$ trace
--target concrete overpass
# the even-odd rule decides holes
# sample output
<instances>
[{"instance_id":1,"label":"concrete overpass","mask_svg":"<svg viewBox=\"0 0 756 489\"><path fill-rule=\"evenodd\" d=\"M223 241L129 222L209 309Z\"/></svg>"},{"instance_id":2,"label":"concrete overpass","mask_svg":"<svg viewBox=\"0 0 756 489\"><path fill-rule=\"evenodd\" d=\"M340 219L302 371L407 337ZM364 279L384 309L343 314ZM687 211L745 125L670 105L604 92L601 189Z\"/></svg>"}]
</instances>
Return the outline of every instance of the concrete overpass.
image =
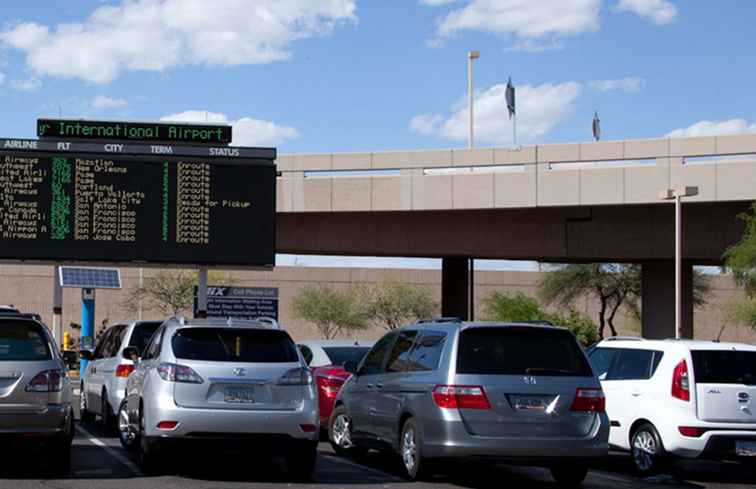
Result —
<instances>
[{"instance_id":1,"label":"concrete overpass","mask_svg":"<svg viewBox=\"0 0 756 489\"><path fill-rule=\"evenodd\" d=\"M501 148L294 155L278 156L278 251L286 253L426 257L443 258L443 314L470 316L469 258L521 259L558 262L617 261L643 264L643 334L651 338L674 335L674 207L658 199L660 190L688 185L699 186L699 196L686 199L684 210L684 334L692 335L693 313L691 280L693 264L720 265L723 251L742 236L743 226L736 216L756 200L756 135L730 136L545 145L506 149Z\"/></svg>"}]
</instances>

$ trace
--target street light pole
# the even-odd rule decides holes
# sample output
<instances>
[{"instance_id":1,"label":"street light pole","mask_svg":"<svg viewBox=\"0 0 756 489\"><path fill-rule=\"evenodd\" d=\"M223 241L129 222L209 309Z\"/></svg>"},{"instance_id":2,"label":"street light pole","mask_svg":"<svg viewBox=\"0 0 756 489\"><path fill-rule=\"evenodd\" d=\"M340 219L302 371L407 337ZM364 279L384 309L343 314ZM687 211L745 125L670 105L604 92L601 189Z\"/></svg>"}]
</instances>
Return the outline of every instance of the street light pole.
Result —
<instances>
[{"instance_id":1,"label":"street light pole","mask_svg":"<svg viewBox=\"0 0 756 489\"><path fill-rule=\"evenodd\" d=\"M468 52L468 87L469 109L469 148L474 149L474 99L473 76L473 60L480 58L480 52L472 50Z\"/></svg>"}]
</instances>

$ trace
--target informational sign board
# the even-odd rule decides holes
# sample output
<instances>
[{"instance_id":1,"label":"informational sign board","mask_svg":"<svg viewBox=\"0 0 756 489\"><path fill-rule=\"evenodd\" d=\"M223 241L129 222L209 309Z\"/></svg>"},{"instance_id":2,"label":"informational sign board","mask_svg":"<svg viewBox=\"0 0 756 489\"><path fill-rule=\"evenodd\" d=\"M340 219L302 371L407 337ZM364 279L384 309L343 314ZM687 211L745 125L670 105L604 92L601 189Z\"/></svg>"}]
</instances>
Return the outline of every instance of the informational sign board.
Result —
<instances>
[{"instance_id":1,"label":"informational sign board","mask_svg":"<svg viewBox=\"0 0 756 489\"><path fill-rule=\"evenodd\" d=\"M278 288L219 286L208 286L207 293L207 317L214 317L244 319L254 319L262 317L266 317L278 320ZM195 287L194 313L196 317L198 308L197 295L197 288Z\"/></svg>"},{"instance_id":2,"label":"informational sign board","mask_svg":"<svg viewBox=\"0 0 756 489\"><path fill-rule=\"evenodd\" d=\"M39 119L37 123L37 135L41 138L70 139L138 141L157 142L207 144L226 144L232 141L232 127L224 124L218 125L207 124L203 125L165 122L148 122L104 121L57 119Z\"/></svg>"},{"instance_id":3,"label":"informational sign board","mask_svg":"<svg viewBox=\"0 0 756 489\"><path fill-rule=\"evenodd\" d=\"M274 265L275 245L275 149L198 146L66 142L0 139L0 260L90 263L168 264L202 266L269 267Z\"/></svg>"}]
</instances>

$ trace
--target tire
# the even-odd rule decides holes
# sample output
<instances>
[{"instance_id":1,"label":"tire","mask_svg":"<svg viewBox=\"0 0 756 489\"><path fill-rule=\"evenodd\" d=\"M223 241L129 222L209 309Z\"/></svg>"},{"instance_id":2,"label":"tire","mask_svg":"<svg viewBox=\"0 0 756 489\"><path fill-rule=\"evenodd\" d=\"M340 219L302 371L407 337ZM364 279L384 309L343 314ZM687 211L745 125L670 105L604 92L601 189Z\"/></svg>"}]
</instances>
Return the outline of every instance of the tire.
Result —
<instances>
[{"instance_id":1,"label":"tire","mask_svg":"<svg viewBox=\"0 0 756 489\"><path fill-rule=\"evenodd\" d=\"M298 482L307 482L311 481L315 468L317 460L317 442L312 442L302 446L291 450L285 458L286 468L292 478Z\"/></svg>"},{"instance_id":2,"label":"tire","mask_svg":"<svg viewBox=\"0 0 756 489\"><path fill-rule=\"evenodd\" d=\"M144 417L140 412L140 419L139 446L138 459L140 468L146 476L159 476L165 474L167 470L163 458L160 454L158 445L155 443L149 443L146 436L144 436Z\"/></svg>"},{"instance_id":3,"label":"tire","mask_svg":"<svg viewBox=\"0 0 756 489\"><path fill-rule=\"evenodd\" d=\"M424 479L431 475L430 461L423 457L422 440L422 436L417 423L414 418L409 418L405 422L402 428L399 444L399 452L401 464L405 477L411 481L415 481Z\"/></svg>"},{"instance_id":4,"label":"tire","mask_svg":"<svg viewBox=\"0 0 756 489\"><path fill-rule=\"evenodd\" d=\"M550 470L552 477L560 487L579 487L588 475L588 466L577 464L572 465L562 465L551 467Z\"/></svg>"},{"instance_id":5,"label":"tire","mask_svg":"<svg viewBox=\"0 0 756 489\"><path fill-rule=\"evenodd\" d=\"M335 453L340 456L345 457L360 457L367 453L366 449L355 445L352 439L352 427L351 420L344 405L339 405L333 411L329 420L328 435L329 441Z\"/></svg>"},{"instance_id":6,"label":"tire","mask_svg":"<svg viewBox=\"0 0 756 489\"><path fill-rule=\"evenodd\" d=\"M102 427L105 434L109 435L113 433L116 423L113 415L113 411L110 405L107 395L107 391L103 389L102 393L101 410L100 415Z\"/></svg>"},{"instance_id":7,"label":"tire","mask_svg":"<svg viewBox=\"0 0 756 489\"><path fill-rule=\"evenodd\" d=\"M120 443L124 449L130 452L136 451L138 438L131 426L129 417L128 416L126 400L124 401L119 408L117 419L118 435Z\"/></svg>"},{"instance_id":8,"label":"tire","mask_svg":"<svg viewBox=\"0 0 756 489\"><path fill-rule=\"evenodd\" d=\"M654 426L649 423L643 423L633 431L630 442L631 448L631 457L636 471L643 476L649 476L657 473L663 468L665 461L665 452L661 438Z\"/></svg>"},{"instance_id":9,"label":"tire","mask_svg":"<svg viewBox=\"0 0 756 489\"><path fill-rule=\"evenodd\" d=\"M83 424L90 424L95 420L95 415L88 411L87 402L85 392L85 387L83 381L80 387L80 400L79 404L80 408L80 419Z\"/></svg>"}]
</instances>

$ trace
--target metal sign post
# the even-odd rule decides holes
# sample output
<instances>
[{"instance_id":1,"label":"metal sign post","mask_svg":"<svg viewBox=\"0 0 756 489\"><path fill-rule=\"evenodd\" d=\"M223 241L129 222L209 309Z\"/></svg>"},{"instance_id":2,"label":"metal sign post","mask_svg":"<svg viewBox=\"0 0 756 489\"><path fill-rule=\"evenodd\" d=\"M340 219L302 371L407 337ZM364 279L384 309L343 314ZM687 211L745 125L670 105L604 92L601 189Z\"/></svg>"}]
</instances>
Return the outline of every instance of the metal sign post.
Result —
<instances>
[{"instance_id":1,"label":"metal sign post","mask_svg":"<svg viewBox=\"0 0 756 489\"><path fill-rule=\"evenodd\" d=\"M82 288L82 340L85 338L94 338L95 301L95 289L87 288ZM80 371L82 376L86 372L88 361L84 359L80 359Z\"/></svg>"}]
</instances>

